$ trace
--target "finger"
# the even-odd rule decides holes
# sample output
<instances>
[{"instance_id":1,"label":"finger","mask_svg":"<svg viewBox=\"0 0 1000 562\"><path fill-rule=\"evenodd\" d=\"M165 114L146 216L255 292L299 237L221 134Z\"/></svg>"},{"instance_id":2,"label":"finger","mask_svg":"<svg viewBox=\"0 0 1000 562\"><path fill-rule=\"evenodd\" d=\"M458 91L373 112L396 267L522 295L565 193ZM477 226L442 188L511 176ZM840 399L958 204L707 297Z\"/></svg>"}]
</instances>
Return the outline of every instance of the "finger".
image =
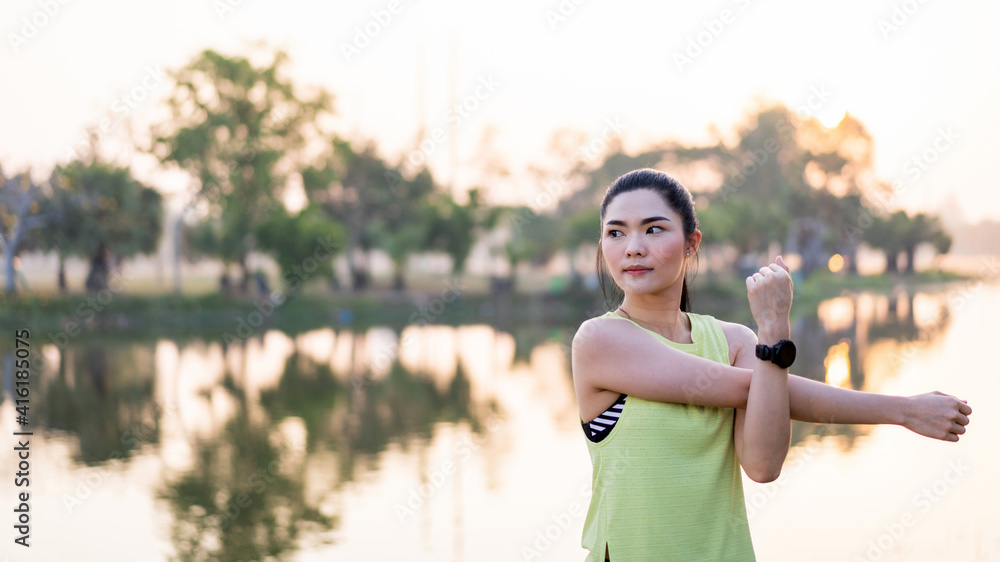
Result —
<instances>
[{"instance_id":1,"label":"finger","mask_svg":"<svg viewBox=\"0 0 1000 562\"><path fill-rule=\"evenodd\" d=\"M790 269L789 268L785 263L780 255L776 257L776 264L783 268L786 272L790 273Z\"/></svg>"},{"instance_id":2,"label":"finger","mask_svg":"<svg viewBox=\"0 0 1000 562\"><path fill-rule=\"evenodd\" d=\"M965 433L967 429L963 426L957 423L954 423L950 433L959 434L963 434Z\"/></svg>"},{"instance_id":3,"label":"finger","mask_svg":"<svg viewBox=\"0 0 1000 562\"><path fill-rule=\"evenodd\" d=\"M962 414L958 414L958 415L955 420L958 423L964 426L964 425L968 425L969 421L970 421L968 417Z\"/></svg>"},{"instance_id":4,"label":"finger","mask_svg":"<svg viewBox=\"0 0 1000 562\"><path fill-rule=\"evenodd\" d=\"M965 401L961 401L964 403L959 405L959 410L962 414L969 415L972 413L972 408L965 403Z\"/></svg>"},{"instance_id":5,"label":"finger","mask_svg":"<svg viewBox=\"0 0 1000 562\"><path fill-rule=\"evenodd\" d=\"M959 436L953 433L949 433L944 439L944 440L952 442L956 442L959 440Z\"/></svg>"}]
</instances>

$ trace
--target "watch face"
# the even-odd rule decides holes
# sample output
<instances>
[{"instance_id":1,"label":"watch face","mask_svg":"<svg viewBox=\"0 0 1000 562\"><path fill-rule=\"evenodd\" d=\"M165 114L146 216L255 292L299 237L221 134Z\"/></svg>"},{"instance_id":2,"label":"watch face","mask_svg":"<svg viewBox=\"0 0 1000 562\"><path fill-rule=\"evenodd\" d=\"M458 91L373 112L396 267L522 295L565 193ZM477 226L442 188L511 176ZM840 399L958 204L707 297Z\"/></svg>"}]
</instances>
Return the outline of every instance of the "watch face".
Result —
<instances>
[{"instance_id":1,"label":"watch face","mask_svg":"<svg viewBox=\"0 0 1000 562\"><path fill-rule=\"evenodd\" d=\"M780 366L787 367L791 365L794 361L796 356L796 349L794 345L791 341L785 341L776 346L776 357L775 363Z\"/></svg>"}]
</instances>

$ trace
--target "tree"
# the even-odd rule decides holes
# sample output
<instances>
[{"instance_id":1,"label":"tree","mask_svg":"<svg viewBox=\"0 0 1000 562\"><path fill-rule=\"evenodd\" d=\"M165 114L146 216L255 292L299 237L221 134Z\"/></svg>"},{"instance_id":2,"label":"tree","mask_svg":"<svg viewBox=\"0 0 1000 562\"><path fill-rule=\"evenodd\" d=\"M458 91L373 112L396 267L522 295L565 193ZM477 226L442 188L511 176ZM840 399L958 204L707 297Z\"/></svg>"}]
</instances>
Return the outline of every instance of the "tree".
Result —
<instances>
[{"instance_id":1,"label":"tree","mask_svg":"<svg viewBox=\"0 0 1000 562\"><path fill-rule=\"evenodd\" d=\"M161 193L133 178L130 171L95 159L88 162L76 161L55 167L52 177L53 196L47 204L51 214L60 219L48 228L42 240L44 249L57 251L60 256L78 255L90 259L90 268L85 285L88 291L95 292L108 288L108 277L113 264L138 254L150 254L157 250L163 226L163 206Z\"/></svg>"},{"instance_id":2,"label":"tree","mask_svg":"<svg viewBox=\"0 0 1000 562\"><path fill-rule=\"evenodd\" d=\"M887 216L878 216L874 218L871 226L866 232L865 240L871 247L882 250L885 254L887 262L885 273L895 274L899 272L898 263L899 254L905 249L906 245L905 237L909 228L909 219L905 211L900 210Z\"/></svg>"},{"instance_id":3,"label":"tree","mask_svg":"<svg viewBox=\"0 0 1000 562\"><path fill-rule=\"evenodd\" d=\"M304 188L310 201L347 227L346 249L348 266L351 273L351 288L357 291L366 289L370 283L368 260L370 252L375 246L370 223L378 219L393 199L392 184L400 185L404 183L397 171L389 166L375 151L374 146L370 144L359 150L355 149L349 141L335 136L330 142L330 151L323 155L320 162L303 170L302 175ZM424 184L417 181L418 189L423 188ZM405 186L402 191L409 193Z\"/></svg>"},{"instance_id":4,"label":"tree","mask_svg":"<svg viewBox=\"0 0 1000 562\"><path fill-rule=\"evenodd\" d=\"M302 98L289 80L282 76L288 55L277 50L268 66L257 67L244 57L227 57L208 49L186 66L171 73L177 85L167 103L171 116L155 128L154 140L149 150L165 164L175 164L190 174L198 186L187 208L200 202L206 205L212 215L222 218L218 225L220 239L230 241L224 247L235 247L235 255L223 254L217 255L227 264L235 261L243 271L242 289L247 290L250 274L246 259L255 244L250 232L282 203L283 191L299 151L318 128L321 118L332 111L332 96L321 88L309 99Z\"/></svg>"},{"instance_id":5,"label":"tree","mask_svg":"<svg viewBox=\"0 0 1000 562\"><path fill-rule=\"evenodd\" d=\"M577 287L582 283L582 279L575 265L575 257L581 246L596 245L601 238L602 234L599 209L595 207L583 209L560 221L560 236L559 245L566 251L570 266L570 272L569 287Z\"/></svg>"},{"instance_id":6,"label":"tree","mask_svg":"<svg viewBox=\"0 0 1000 562\"><path fill-rule=\"evenodd\" d=\"M72 190L59 187L54 187L52 191L50 198L46 199L43 205L57 227L40 229L38 234L41 248L56 253L58 262L57 285L60 293L67 293L68 287L65 272L65 259L77 251L73 249L81 238L82 234L81 230L85 221L84 206L82 199L85 195L80 191ZM49 182L50 186L59 186L58 176L53 174Z\"/></svg>"},{"instance_id":7,"label":"tree","mask_svg":"<svg viewBox=\"0 0 1000 562\"><path fill-rule=\"evenodd\" d=\"M48 224L52 219L52 215L44 211L41 206L45 198L42 188L31 180L27 172L8 178L0 171L0 241L3 245L6 293L11 294L16 293L14 259L25 246L32 231Z\"/></svg>"},{"instance_id":8,"label":"tree","mask_svg":"<svg viewBox=\"0 0 1000 562\"><path fill-rule=\"evenodd\" d=\"M473 188L468 191L469 201L463 205L458 204L450 195L440 193L436 195L425 209L430 226L426 245L426 249L444 251L452 258L452 275L459 275L464 272L467 259L477 239L485 232L492 229L499 219L499 209L486 206L483 201L483 196L480 188Z\"/></svg>"},{"instance_id":9,"label":"tree","mask_svg":"<svg viewBox=\"0 0 1000 562\"><path fill-rule=\"evenodd\" d=\"M946 254L950 248L952 240L950 235L944 230L938 217L930 216L923 213L919 213L910 219L903 235L903 250L907 258L906 272L911 274L915 272L914 265L916 248L923 243L930 243L939 254Z\"/></svg>"},{"instance_id":10,"label":"tree","mask_svg":"<svg viewBox=\"0 0 1000 562\"><path fill-rule=\"evenodd\" d=\"M425 247L432 224L428 219L428 198L435 190L433 177L425 167L411 180L407 180L391 170L386 172L387 201L379 213L368 226L367 234L377 247L386 252L393 264L393 289L402 291L405 287L404 271L409 256Z\"/></svg>"},{"instance_id":11,"label":"tree","mask_svg":"<svg viewBox=\"0 0 1000 562\"><path fill-rule=\"evenodd\" d=\"M336 246L342 246L345 235L342 225L329 219L321 210L314 206L309 206L295 215L290 215L284 207L279 208L257 227L256 235L262 249L270 252L275 258L284 274L282 278L286 283L286 290L293 292L299 288L299 277L290 277L290 273L301 270L307 273L311 271L305 264L314 259L320 246L324 249L326 264L316 264L319 277L332 280L334 276L332 265L333 255L326 249L330 243Z\"/></svg>"},{"instance_id":12,"label":"tree","mask_svg":"<svg viewBox=\"0 0 1000 562\"><path fill-rule=\"evenodd\" d=\"M511 229L509 238L505 247L507 257L510 264L510 288L516 288L516 271L519 263L528 262L534 265L545 265L560 250L560 224L555 217L549 214L537 213L527 207L507 209Z\"/></svg>"}]
</instances>

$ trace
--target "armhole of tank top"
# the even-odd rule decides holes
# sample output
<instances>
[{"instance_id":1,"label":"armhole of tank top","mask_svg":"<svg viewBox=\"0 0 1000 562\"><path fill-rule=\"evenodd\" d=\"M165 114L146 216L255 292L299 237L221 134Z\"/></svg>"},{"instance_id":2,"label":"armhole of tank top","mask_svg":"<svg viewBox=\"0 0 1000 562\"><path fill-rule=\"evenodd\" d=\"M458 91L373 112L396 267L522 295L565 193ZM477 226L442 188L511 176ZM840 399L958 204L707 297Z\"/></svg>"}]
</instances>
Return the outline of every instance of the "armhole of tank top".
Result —
<instances>
[{"instance_id":1,"label":"armhole of tank top","mask_svg":"<svg viewBox=\"0 0 1000 562\"><path fill-rule=\"evenodd\" d=\"M585 435L589 442L596 444L603 442L610 436L615 428L618 424L627 399L627 394L621 393L616 401L603 412L597 416L591 422L581 422Z\"/></svg>"}]
</instances>

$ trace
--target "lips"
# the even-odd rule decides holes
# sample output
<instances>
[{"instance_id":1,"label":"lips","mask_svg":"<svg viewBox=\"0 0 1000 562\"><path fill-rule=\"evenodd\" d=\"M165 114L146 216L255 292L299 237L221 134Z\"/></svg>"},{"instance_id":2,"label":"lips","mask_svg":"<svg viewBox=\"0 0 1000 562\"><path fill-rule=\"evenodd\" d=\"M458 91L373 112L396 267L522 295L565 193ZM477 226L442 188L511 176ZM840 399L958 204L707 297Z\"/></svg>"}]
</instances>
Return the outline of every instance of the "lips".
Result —
<instances>
[{"instance_id":1,"label":"lips","mask_svg":"<svg viewBox=\"0 0 1000 562\"><path fill-rule=\"evenodd\" d=\"M624 270L627 272L634 273L640 273L652 270L651 268L640 266L630 266Z\"/></svg>"}]
</instances>

